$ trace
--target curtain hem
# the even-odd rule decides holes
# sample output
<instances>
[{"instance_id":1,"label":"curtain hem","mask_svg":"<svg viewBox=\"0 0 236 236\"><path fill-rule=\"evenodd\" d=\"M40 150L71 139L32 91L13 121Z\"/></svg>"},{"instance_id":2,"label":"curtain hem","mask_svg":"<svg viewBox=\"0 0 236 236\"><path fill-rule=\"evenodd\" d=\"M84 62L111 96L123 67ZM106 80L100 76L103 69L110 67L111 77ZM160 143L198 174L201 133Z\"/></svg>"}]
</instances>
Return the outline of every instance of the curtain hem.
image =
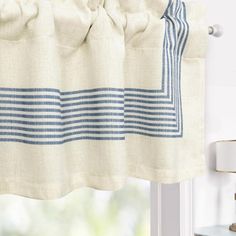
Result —
<instances>
[{"instance_id":1,"label":"curtain hem","mask_svg":"<svg viewBox=\"0 0 236 236\"><path fill-rule=\"evenodd\" d=\"M0 194L10 194L19 195L25 197L37 199L42 200L46 200L55 199L63 197L77 189L83 187L87 187L101 190L114 191L121 189L125 185L127 181L127 177L121 176L99 176L86 175L82 176L78 176L73 179L73 183L67 183L61 184L61 182L55 183L41 183L43 184L34 183L22 180L16 181L12 178L2 179L0 183ZM177 172L172 170L154 169L150 170L150 168L141 167L136 169L136 173L129 176L130 177L141 178L149 181L153 181L160 182L166 184L170 184L183 181L200 175L205 171L205 166L200 166L190 170L181 170Z\"/></svg>"}]
</instances>

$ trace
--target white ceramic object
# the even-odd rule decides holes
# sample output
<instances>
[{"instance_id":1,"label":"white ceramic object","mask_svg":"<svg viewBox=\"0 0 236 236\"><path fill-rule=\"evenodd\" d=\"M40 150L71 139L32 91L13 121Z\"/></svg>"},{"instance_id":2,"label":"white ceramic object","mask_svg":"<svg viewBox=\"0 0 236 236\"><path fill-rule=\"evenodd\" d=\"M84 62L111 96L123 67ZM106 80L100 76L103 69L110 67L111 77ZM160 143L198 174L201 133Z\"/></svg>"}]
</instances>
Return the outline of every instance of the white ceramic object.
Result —
<instances>
[{"instance_id":1,"label":"white ceramic object","mask_svg":"<svg viewBox=\"0 0 236 236\"><path fill-rule=\"evenodd\" d=\"M227 140L225 141L220 141L216 142L216 170L218 171L225 172L229 172L236 173L236 140Z\"/></svg>"}]
</instances>

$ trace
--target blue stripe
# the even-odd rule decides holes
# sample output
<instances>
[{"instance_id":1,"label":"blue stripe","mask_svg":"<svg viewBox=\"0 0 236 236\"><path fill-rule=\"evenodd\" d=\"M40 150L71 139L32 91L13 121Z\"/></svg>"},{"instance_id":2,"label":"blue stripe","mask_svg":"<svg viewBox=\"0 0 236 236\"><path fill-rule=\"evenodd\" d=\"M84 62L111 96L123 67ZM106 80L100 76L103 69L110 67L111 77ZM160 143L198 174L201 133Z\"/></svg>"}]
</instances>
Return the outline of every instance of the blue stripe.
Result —
<instances>
[{"instance_id":1,"label":"blue stripe","mask_svg":"<svg viewBox=\"0 0 236 236\"><path fill-rule=\"evenodd\" d=\"M132 120L133 121L127 120L126 119L125 124L136 124L148 126L159 127L157 126L162 127L176 127L176 124L172 124L156 123L151 123L138 121ZM157 132L159 132L158 129ZM155 131L157 130L152 130ZM141 125L140 127L142 127Z\"/></svg>"},{"instance_id":2,"label":"blue stripe","mask_svg":"<svg viewBox=\"0 0 236 236\"><path fill-rule=\"evenodd\" d=\"M133 99L125 99L125 102L133 102L138 103L153 104L172 104L172 102L170 101L165 101L167 100L162 101L158 100L149 101L147 100Z\"/></svg>"},{"instance_id":3,"label":"blue stripe","mask_svg":"<svg viewBox=\"0 0 236 236\"><path fill-rule=\"evenodd\" d=\"M46 135L36 134L30 134L15 132L0 132L0 136L14 136L30 138L41 139L57 139L75 135L84 134L88 135L89 134L124 134L124 131L101 131L85 130L81 130L83 131L69 132L71 133L55 134Z\"/></svg>"},{"instance_id":4,"label":"blue stripe","mask_svg":"<svg viewBox=\"0 0 236 236\"><path fill-rule=\"evenodd\" d=\"M4 91L19 92L53 92L60 93L60 90L52 88L12 88L0 87L0 91Z\"/></svg>"},{"instance_id":5,"label":"blue stripe","mask_svg":"<svg viewBox=\"0 0 236 236\"><path fill-rule=\"evenodd\" d=\"M90 116L124 116L124 113L111 113L106 112L102 113L88 113L76 114L64 116L65 115L34 115L20 114L4 113L0 113L0 117L18 117L32 119L67 119L79 117Z\"/></svg>"},{"instance_id":6,"label":"blue stripe","mask_svg":"<svg viewBox=\"0 0 236 236\"><path fill-rule=\"evenodd\" d=\"M174 118L168 118L154 117L137 116L131 115L125 115L125 118L140 119L148 120L159 121L170 121L168 122L172 121L172 122L177 120Z\"/></svg>"},{"instance_id":7,"label":"blue stripe","mask_svg":"<svg viewBox=\"0 0 236 236\"><path fill-rule=\"evenodd\" d=\"M160 90L158 89L148 89L130 88L123 88L125 89L117 88L102 88L92 89L78 90L74 91L62 92L58 89L50 88L14 88L0 87L0 91L19 92L38 92L36 93L43 92L47 92L45 93L51 92L55 92L62 95L71 95L83 93L102 92L102 91L107 92L108 91L114 92L112 91L119 92L123 92L128 91L144 93L159 93Z\"/></svg>"},{"instance_id":8,"label":"blue stripe","mask_svg":"<svg viewBox=\"0 0 236 236\"><path fill-rule=\"evenodd\" d=\"M95 106L97 107L85 107L72 109L60 110L62 109L44 108L34 108L10 107L0 107L0 111L15 111L32 112L44 112L67 113L80 111L105 110L117 110L122 111L124 110L124 106L119 107L111 106L101 107Z\"/></svg>"},{"instance_id":9,"label":"blue stripe","mask_svg":"<svg viewBox=\"0 0 236 236\"><path fill-rule=\"evenodd\" d=\"M129 104L125 104L125 108L138 108L148 110L175 110L175 108L173 107L164 107L150 106L134 105ZM127 111L135 111L132 109L124 109ZM146 111L143 111L144 114L149 114L144 112ZM158 115L160 113L155 114ZM139 111L138 109L137 111ZM156 113L152 113L154 114Z\"/></svg>"},{"instance_id":10,"label":"blue stripe","mask_svg":"<svg viewBox=\"0 0 236 236\"><path fill-rule=\"evenodd\" d=\"M118 88L96 88L94 89L88 89L82 90L72 91L64 92L60 92L60 94L65 95L72 95L76 94L85 93L97 92L106 91L106 92L109 91L114 92L112 91L119 92L124 92L124 89Z\"/></svg>"},{"instance_id":11,"label":"blue stripe","mask_svg":"<svg viewBox=\"0 0 236 236\"><path fill-rule=\"evenodd\" d=\"M73 124L80 123L97 123L104 122L119 123L123 123L124 121L124 119L91 119L75 120L64 122L59 122L41 121L35 122L31 121L15 120L11 120L3 119L5 120L0 120L0 123L5 123L20 124L31 125L38 126L42 125L49 126L51 125L56 126L60 126Z\"/></svg>"},{"instance_id":12,"label":"blue stripe","mask_svg":"<svg viewBox=\"0 0 236 236\"><path fill-rule=\"evenodd\" d=\"M154 112L150 111L152 112L147 111L143 111L131 109L125 109L125 113L127 114L132 113L136 113L146 115L161 116L176 116L175 112Z\"/></svg>"},{"instance_id":13,"label":"blue stripe","mask_svg":"<svg viewBox=\"0 0 236 236\"><path fill-rule=\"evenodd\" d=\"M4 100L0 100L0 103L3 104L7 104L26 105L51 105L64 107L80 105L107 103L122 104L123 104L126 102L131 102L149 104L172 104L172 102L171 101L161 100L150 100L132 99L127 99L123 100L96 100L86 101L71 103L50 102L48 101L28 101Z\"/></svg>"},{"instance_id":14,"label":"blue stripe","mask_svg":"<svg viewBox=\"0 0 236 236\"><path fill-rule=\"evenodd\" d=\"M63 109L43 108L37 108L9 107L0 107L0 111L16 111L29 112L33 113L40 112L60 113L67 113L83 111L104 110L114 110L130 112L142 113L143 114L157 115L160 113L158 112L149 112L141 110L128 109L124 109L127 107L128 108L137 108L147 110L170 110L174 111L176 109L173 107L164 107L148 106L134 105L128 104L126 105L125 103L125 106L109 106L103 107L105 106L99 107L101 106L91 107L86 107L70 109Z\"/></svg>"},{"instance_id":15,"label":"blue stripe","mask_svg":"<svg viewBox=\"0 0 236 236\"><path fill-rule=\"evenodd\" d=\"M132 92L147 93L158 93L162 90L156 89L146 89L132 88L125 88L124 91L127 92L125 91Z\"/></svg>"},{"instance_id":16,"label":"blue stripe","mask_svg":"<svg viewBox=\"0 0 236 236\"><path fill-rule=\"evenodd\" d=\"M163 132L164 133L157 133L155 134L147 132L141 132L132 130L128 130L127 129L126 134L129 134L141 135L145 136L163 138L179 138L183 136L180 134L176 134L176 132L172 132L174 133L172 134L165 133L165 129Z\"/></svg>"},{"instance_id":17,"label":"blue stripe","mask_svg":"<svg viewBox=\"0 0 236 236\"><path fill-rule=\"evenodd\" d=\"M114 104L124 104L124 101L122 100L105 100L91 101L87 101L72 103L63 103L63 104L59 102L47 102L42 101L38 102L34 101L30 102L28 101L24 101L6 100L0 100L0 104L8 104L25 105L51 105L65 107L72 106L83 105L96 104L100 104L105 103L105 104L109 103Z\"/></svg>"},{"instance_id":18,"label":"blue stripe","mask_svg":"<svg viewBox=\"0 0 236 236\"><path fill-rule=\"evenodd\" d=\"M173 100L173 94L174 96L174 104L176 108L176 113L177 123L179 128L177 132L183 133L183 123L181 101L180 75L179 71L181 70L181 64L180 62L182 54L181 55L179 49L182 45L182 42L187 40L189 28L186 27L187 23L186 18L186 10L184 5L181 0L177 0L172 2L171 2L163 17L164 19L165 17L166 29L163 52L164 58L163 56L163 61L167 61L167 65L163 66L163 75L166 74L166 69L169 77L171 76L171 80L168 82L173 81L168 85L171 85L171 100ZM180 12L184 12L184 15L180 14ZM168 92L169 94L169 86L167 86ZM180 24L178 29L177 24ZM172 35L175 40L172 40Z\"/></svg>"},{"instance_id":19,"label":"blue stripe","mask_svg":"<svg viewBox=\"0 0 236 236\"><path fill-rule=\"evenodd\" d=\"M82 105L97 104L103 104L101 103L107 104L111 103L112 104L124 104L124 100L101 100L99 101L80 102L72 103L61 104L61 107L75 106Z\"/></svg>"},{"instance_id":20,"label":"blue stripe","mask_svg":"<svg viewBox=\"0 0 236 236\"><path fill-rule=\"evenodd\" d=\"M125 93L125 97L136 97L140 98L155 99L161 99L165 98L164 99L168 97L163 95L156 96L158 95L147 95L135 93L136 94L129 93Z\"/></svg>"},{"instance_id":21,"label":"blue stripe","mask_svg":"<svg viewBox=\"0 0 236 236\"><path fill-rule=\"evenodd\" d=\"M82 96L77 97L65 98L61 98L61 101L71 101L85 99L100 98L122 98L123 100L124 96L124 93L123 95L115 94L96 94L98 95Z\"/></svg>"},{"instance_id":22,"label":"blue stripe","mask_svg":"<svg viewBox=\"0 0 236 236\"><path fill-rule=\"evenodd\" d=\"M145 127L140 126L128 125L129 126L125 126L126 132L127 134L130 130L128 129L135 129L148 131L157 133L156 134L156 136L159 132L168 133L176 133L176 129L156 129ZM134 131L134 130L131 131L135 132Z\"/></svg>"},{"instance_id":23,"label":"blue stripe","mask_svg":"<svg viewBox=\"0 0 236 236\"><path fill-rule=\"evenodd\" d=\"M85 99L100 98L124 98L124 95L116 94L99 94L87 96L83 96L75 97L64 98L60 96L46 95L25 95L7 94L0 94L0 98L14 98L31 99L53 99L63 101L72 101Z\"/></svg>"},{"instance_id":24,"label":"blue stripe","mask_svg":"<svg viewBox=\"0 0 236 236\"><path fill-rule=\"evenodd\" d=\"M106 107L102 106L103 107L99 106L95 106L97 107L89 107L77 108L71 109L61 110L61 113L67 113L80 111L93 110L119 110L124 111L124 106L104 106Z\"/></svg>"}]
</instances>

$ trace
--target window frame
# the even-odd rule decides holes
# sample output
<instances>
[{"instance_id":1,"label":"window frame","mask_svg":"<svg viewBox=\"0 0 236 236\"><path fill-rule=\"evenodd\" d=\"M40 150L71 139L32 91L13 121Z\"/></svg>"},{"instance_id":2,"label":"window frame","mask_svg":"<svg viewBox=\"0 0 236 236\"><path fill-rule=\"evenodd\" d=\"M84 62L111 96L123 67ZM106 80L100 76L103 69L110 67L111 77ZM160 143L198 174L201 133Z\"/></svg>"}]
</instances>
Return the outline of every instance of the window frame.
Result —
<instances>
[{"instance_id":1,"label":"window frame","mask_svg":"<svg viewBox=\"0 0 236 236\"><path fill-rule=\"evenodd\" d=\"M165 185L154 182L150 182L150 228L151 236L193 236L193 196L192 192L193 186L193 180L189 181L184 181L180 183L174 184L169 184Z\"/></svg>"}]
</instances>

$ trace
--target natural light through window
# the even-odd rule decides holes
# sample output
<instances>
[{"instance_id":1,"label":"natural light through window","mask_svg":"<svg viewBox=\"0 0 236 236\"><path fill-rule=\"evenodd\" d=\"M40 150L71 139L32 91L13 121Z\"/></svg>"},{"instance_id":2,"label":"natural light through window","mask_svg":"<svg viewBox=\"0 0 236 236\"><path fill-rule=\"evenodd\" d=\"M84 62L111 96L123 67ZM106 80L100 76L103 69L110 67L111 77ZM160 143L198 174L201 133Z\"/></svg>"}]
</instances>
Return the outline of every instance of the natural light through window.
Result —
<instances>
[{"instance_id":1,"label":"natural light through window","mask_svg":"<svg viewBox=\"0 0 236 236\"><path fill-rule=\"evenodd\" d=\"M119 191L101 191L88 188L81 188L60 199L44 201L31 199L12 195L4 195L0 196L0 235L9 236L122 236L146 236L150 235L150 221L149 212L150 208L149 195L150 182L131 178L127 185Z\"/></svg>"}]
</instances>

